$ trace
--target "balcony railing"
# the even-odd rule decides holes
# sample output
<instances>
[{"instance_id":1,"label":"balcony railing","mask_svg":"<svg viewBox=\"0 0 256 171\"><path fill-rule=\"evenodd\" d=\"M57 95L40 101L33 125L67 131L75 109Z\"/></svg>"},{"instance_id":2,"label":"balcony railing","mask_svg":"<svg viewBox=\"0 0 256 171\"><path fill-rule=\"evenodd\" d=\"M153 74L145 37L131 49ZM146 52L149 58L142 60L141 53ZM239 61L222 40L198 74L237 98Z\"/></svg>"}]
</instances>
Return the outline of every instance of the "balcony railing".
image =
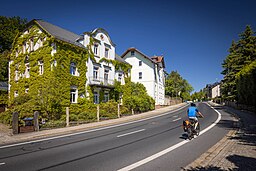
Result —
<instances>
[{"instance_id":1,"label":"balcony railing","mask_svg":"<svg viewBox=\"0 0 256 171\"><path fill-rule=\"evenodd\" d=\"M89 85L100 85L109 86L113 86L114 82L114 80L110 79L105 79L101 77L96 78L92 77L89 77L88 81Z\"/></svg>"}]
</instances>

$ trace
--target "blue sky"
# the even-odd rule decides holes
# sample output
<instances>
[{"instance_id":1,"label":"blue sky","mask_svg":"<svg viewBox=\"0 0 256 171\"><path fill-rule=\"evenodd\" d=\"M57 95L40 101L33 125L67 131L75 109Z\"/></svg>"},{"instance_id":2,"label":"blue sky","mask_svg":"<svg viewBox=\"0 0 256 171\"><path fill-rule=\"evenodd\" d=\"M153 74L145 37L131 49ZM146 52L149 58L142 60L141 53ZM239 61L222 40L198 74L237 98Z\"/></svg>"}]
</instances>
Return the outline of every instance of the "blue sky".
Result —
<instances>
[{"instance_id":1,"label":"blue sky","mask_svg":"<svg viewBox=\"0 0 256 171\"><path fill-rule=\"evenodd\" d=\"M116 52L120 55L125 52L128 47L135 47L148 56L159 55L163 55L165 59L167 73L175 70L194 87L195 91L199 91L207 84L219 81L224 77L220 74L222 70L221 64L227 55L232 40L238 40L238 35L244 31L246 25L251 25L252 29L256 32L256 12L255 8L256 4L256 0L152 0L142 0L116 1L108 0L103 1L99 0L95 1L80 0L58 1L51 0L37 1L26 0L26 1L13 0L11 1L2 1L0 7L0 16L18 16L29 19L42 19L63 28L78 34L100 27L107 30L112 40L116 45Z\"/></svg>"}]
</instances>

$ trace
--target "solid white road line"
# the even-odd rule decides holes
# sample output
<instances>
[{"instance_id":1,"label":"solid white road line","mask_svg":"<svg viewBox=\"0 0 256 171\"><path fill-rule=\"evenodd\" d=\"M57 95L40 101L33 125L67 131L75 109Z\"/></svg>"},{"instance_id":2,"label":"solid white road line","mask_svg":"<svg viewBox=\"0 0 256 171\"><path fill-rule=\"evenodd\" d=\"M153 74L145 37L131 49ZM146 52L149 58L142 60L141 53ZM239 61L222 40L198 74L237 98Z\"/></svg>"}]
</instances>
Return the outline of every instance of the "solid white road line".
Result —
<instances>
[{"instance_id":1,"label":"solid white road line","mask_svg":"<svg viewBox=\"0 0 256 171\"><path fill-rule=\"evenodd\" d=\"M181 118L176 118L178 119L174 119L173 122L183 119Z\"/></svg>"},{"instance_id":2,"label":"solid white road line","mask_svg":"<svg viewBox=\"0 0 256 171\"><path fill-rule=\"evenodd\" d=\"M3 146L0 146L0 149L12 147L22 145L34 143L39 142L50 140L61 138L77 135L83 134L86 133L94 132L96 131L103 130L107 129L121 126L126 125L143 121L159 117L167 115L171 113L173 113L182 109L188 106L189 105L186 105L179 108L169 112L166 112L160 115L154 116L147 118L139 120L128 122L116 125L109 126L85 131L74 133L62 135L53 137L47 138L36 140L30 141L14 144L7 145Z\"/></svg>"},{"instance_id":3,"label":"solid white road line","mask_svg":"<svg viewBox=\"0 0 256 171\"><path fill-rule=\"evenodd\" d=\"M179 143L168 148L153 155L139 161L135 163L120 169L117 171L128 171L136 168L153 160L164 155L164 154L168 153L181 146L189 142L190 141L184 140ZM199 136L208 131L212 128L219 122L221 118L221 114L207 103L216 113L217 111L218 116L217 120L212 124L208 127L202 131L201 131Z\"/></svg>"},{"instance_id":4,"label":"solid white road line","mask_svg":"<svg viewBox=\"0 0 256 171\"><path fill-rule=\"evenodd\" d=\"M174 115L173 117L176 118L174 117L178 117L178 115Z\"/></svg>"},{"instance_id":5,"label":"solid white road line","mask_svg":"<svg viewBox=\"0 0 256 171\"><path fill-rule=\"evenodd\" d=\"M4 165L6 163L0 163L0 165Z\"/></svg>"},{"instance_id":6,"label":"solid white road line","mask_svg":"<svg viewBox=\"0 0 256 171\"><path fill-rule=\"evenodd\" d=\"M117 138L129 135L140 132L145 131L145 129L140 129L142 130L139 130L131 132L124 134L116 136L119 137Z\"/></svg>"}]
</instances>

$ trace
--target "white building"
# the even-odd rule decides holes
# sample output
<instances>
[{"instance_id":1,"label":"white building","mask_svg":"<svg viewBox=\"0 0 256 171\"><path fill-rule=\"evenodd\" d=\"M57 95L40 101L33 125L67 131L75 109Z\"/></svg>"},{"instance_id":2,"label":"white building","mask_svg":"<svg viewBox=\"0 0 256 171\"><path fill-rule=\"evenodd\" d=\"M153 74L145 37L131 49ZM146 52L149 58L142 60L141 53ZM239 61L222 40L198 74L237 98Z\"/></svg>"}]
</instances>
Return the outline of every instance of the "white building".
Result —
<instances>
[{"instance_id":1,"label":"white building","mask_svg":"<svg viewBox=\"0 0 256 171\"><path fill-rule=\"evenodd\" d=\"M213 86L211 92L212 90L212 98L220 97L221 93L220 95L220 84L218 84L220 83L216 84Z\"/></svg>"},{"instance_id":2,"label":"white building","mask_svg":"<svg viewBox=\"0 0 256 171\"><path fill-rule=\"evenodd\" d=\"M104 90L104 101L109 101L109 95L110 89L114 88L114 80L120 81L123 86L124 82L124 73L120 70L115 71L115 67L112 62L107 62L106 60L110 61L111 60L117 60L121 62L126 62L118 56L115 52L115 45L110 38L109 34L105 30L101 28L97 28L91 32L84 32L83 38L78 41L86 47L90 49L90 47L94 55L94 59L90 57L87 63L87 74L86 72L87 81L86 86L92 86L93 88L94 99L94 103L99 103L100 92Z\"/></svg>"},{"instance_id":3,"label":"white building","mask_svg":"<svg viewBox=\"0 0 256 171\"><path fill-rule=\"evenodd\" d=\"M132 66L131 73L131 81L134 82L138 82L143 84L146 88L148 95L150 95L155 101L155 105L164 105L165 97L165 78L164 71L165 67L164 58L163 56L154 56L150 58L135 48L129 48L121 57Z\"/></svg>"}]
</instances>

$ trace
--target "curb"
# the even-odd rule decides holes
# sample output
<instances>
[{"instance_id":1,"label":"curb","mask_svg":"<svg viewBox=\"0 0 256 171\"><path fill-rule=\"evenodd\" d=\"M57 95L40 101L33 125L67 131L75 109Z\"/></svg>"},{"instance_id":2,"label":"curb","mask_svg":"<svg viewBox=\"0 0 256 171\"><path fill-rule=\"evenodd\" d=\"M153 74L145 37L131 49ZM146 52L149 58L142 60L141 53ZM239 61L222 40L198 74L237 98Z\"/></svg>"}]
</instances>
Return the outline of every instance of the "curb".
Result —
<instances>
[{"instance_id":1,"label":"curb","mask_svg":"<svg viewBox=\"0 0 256 171\"><path fill-rule=\"evenodd\" d=\"M68 134L76 133L102 127L110 126L118 124L122 124L122 123L135 121L152 117L157 116L164 113L173 111L180 108L187 106L187 103L182 103L177 105L169 106L165 107L151 111L134 115L126 116L120 118L108 120L101 121L99 122L95 122L69 127L59 128L47 130L44 130L37 132L24 133L15 135L7 136L2 140L0 140L0 146L6 145L10 144L23 142L31 140L37 140L39 139L52 137L65 135Z\"/></svg>"}]
</instances>

